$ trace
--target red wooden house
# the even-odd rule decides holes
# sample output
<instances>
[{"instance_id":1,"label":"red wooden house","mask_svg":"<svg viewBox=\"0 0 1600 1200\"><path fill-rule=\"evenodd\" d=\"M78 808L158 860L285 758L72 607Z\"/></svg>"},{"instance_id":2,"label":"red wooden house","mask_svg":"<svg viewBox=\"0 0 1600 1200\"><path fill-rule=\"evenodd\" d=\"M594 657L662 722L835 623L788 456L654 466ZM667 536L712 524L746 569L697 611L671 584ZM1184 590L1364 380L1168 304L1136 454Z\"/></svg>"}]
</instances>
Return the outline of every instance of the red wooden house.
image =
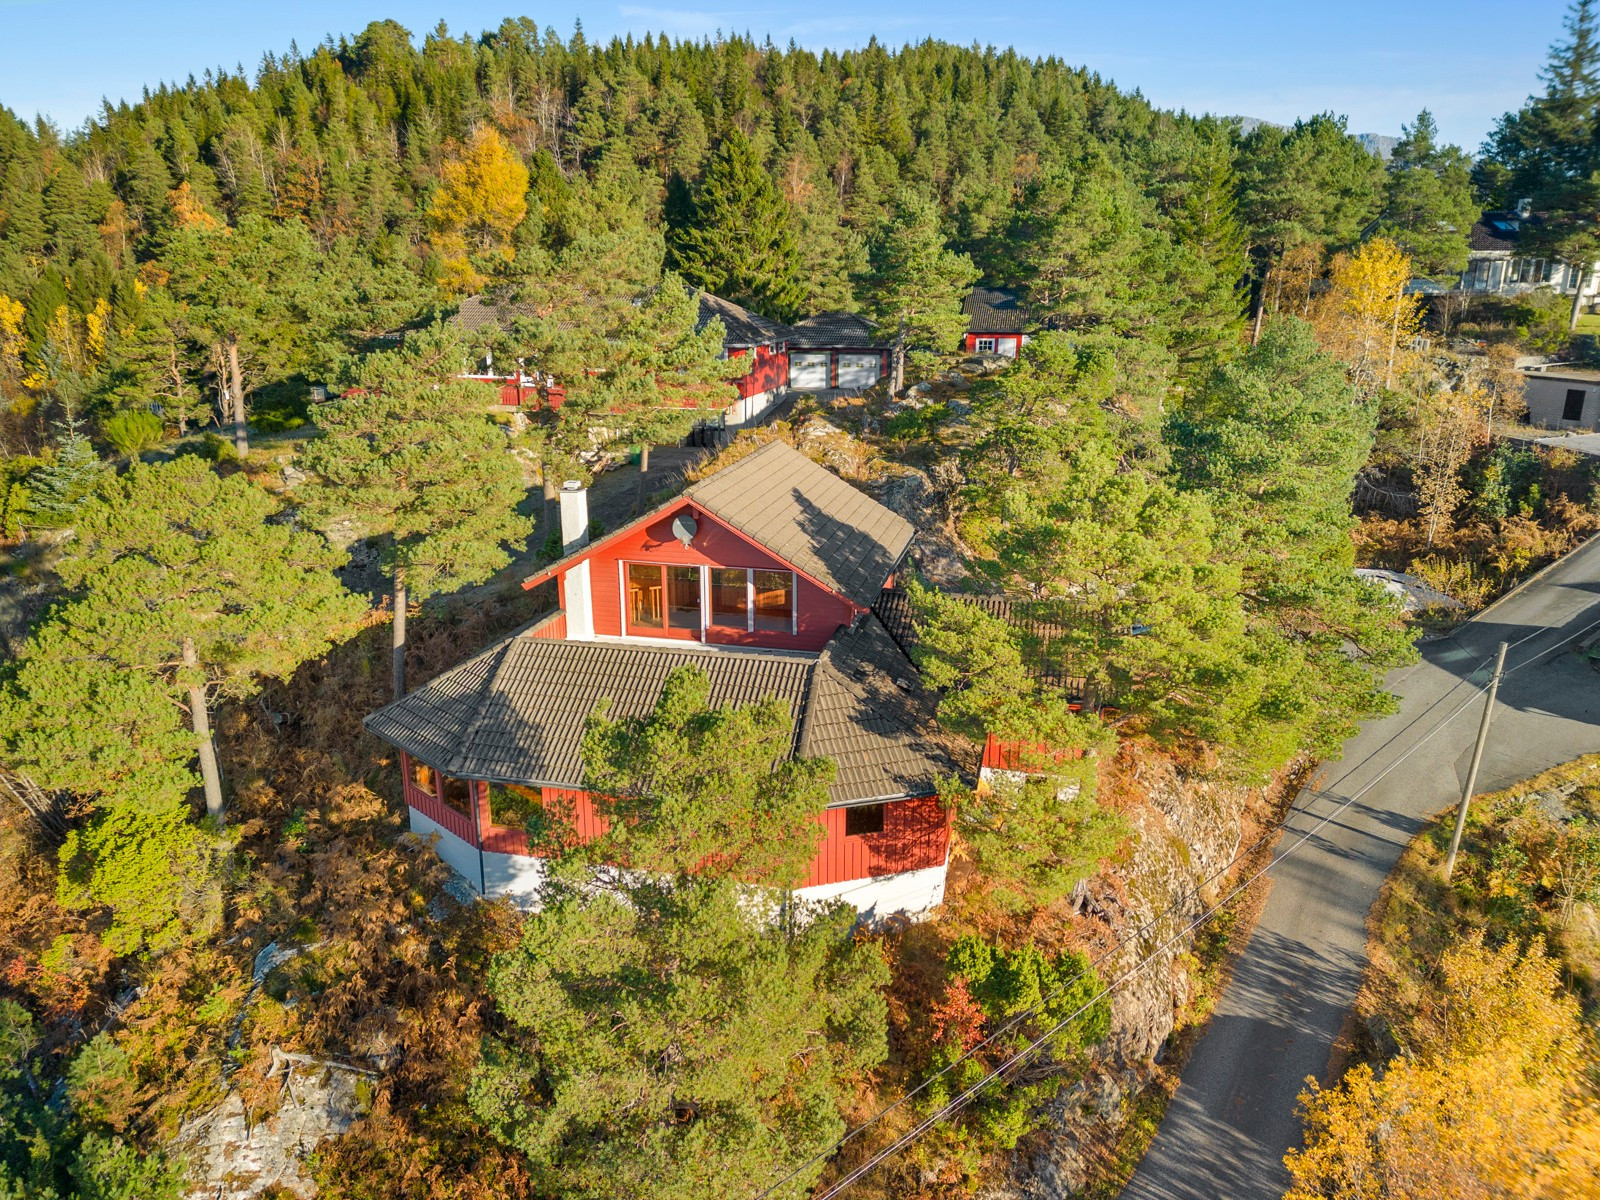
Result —
<instances>
[{"instance_id":1,"label":"red wooden house","mask_svg":"<svg viewBox=\"0 0 1600 1200\"><path fill-rule=\"evenodd\" d=\"M585 719L603 697L615 716L643 715L654 706L668 672L689 663L707 672L714 703L750 703L772 695L785 703L795 719L794 754L833 758L838 772L822 822L827 833L799 895L803 899L845 898L866 914L923 913L942 900L949 843L949 817L936 788L954 766L931 727L931 706L912 665L873 610L911 544L911 524L781 442L773 441L597 542L587 543L586 494L574 483L562 491L562 523L569 553L525 582L528 588L555 579L559 609L366 719L368 729L401 750L411 826L484 895L528 895L537 890L543 871L515 817L533 804L569 806L581 834L595 835L599 820L586 795L579 748Z\"/></svg>"},{"instance_id":2,"label":"red wooden house","mask_svg":"<svg viewBox=\"0 0 1600 1200\"><path fill-rule=\"evenodd\" d=\"M731 359L751 358L750 370L732 382L739 399L714 415L724 427L734 429L754 423L774 405L788 383L787 327L704 291L698 297L697 328L702 328L713 319L721 319L724 329L724 355ZM460 376L494 388L503 407L559 410L566 394L561 381L523 369L521 362L510 374L497 367L485 348L495 330L509 330L517 317L532 311L515 303L474 296L465 298L445 323L484 353L480 368Z\"/></svg>"},{"instance_id":3,"label":"red wooden house","mask_svg":"<svg viewBox=\"0 0 1600 1200\"><path fill-rule=\"evenodd\" d=\"M999 355L1016 359L1028 340L1034 324L1026 304L1015 292L992 288L976 288L966 297L962 305L969 326L964 338L964 348L968 354Z\"/></svg>"}]
</instances>

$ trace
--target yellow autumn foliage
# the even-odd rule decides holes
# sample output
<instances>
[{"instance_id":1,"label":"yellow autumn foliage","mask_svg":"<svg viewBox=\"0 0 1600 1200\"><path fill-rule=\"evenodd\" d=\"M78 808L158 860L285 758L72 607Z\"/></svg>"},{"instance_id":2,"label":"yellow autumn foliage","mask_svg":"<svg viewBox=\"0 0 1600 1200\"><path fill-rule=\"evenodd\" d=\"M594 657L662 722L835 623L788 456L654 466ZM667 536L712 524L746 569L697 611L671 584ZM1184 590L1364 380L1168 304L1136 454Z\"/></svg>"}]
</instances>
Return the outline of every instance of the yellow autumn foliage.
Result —
<instances>
[{"instance_id":1,"label":"yellow autumn foliage","mask_svg":"<svg viewBox=\"0 0 1600 1200\"><path fill-rule=\"evenodd\" d=\"M1396 243L1386 238L1373 238L1352 254L1336 254L1330 267L1327 290L1311 305L1311 319L1324 349L1345 363L1357 388L1367 395L1392 386L1412 367L1411 344L1422 324L1422 298L1405 294L1405 287L1414 274L1411 259Z\"/></svg>"},{"instance_id":2,"label":"yellow autumn foliage","mask_svg":"<svg viewBox=\"0 0 1600 1200\"><path fill-rule=\"evenodd\" d=\"M526 216L529 173L521 160L492 127L482 126L440 166L440 181L427 210L434 233L432 240L442 262L441 283L453 295L472 291L481 286L485 279L471 262L471 255L498 256L508 261L514 256L510 236Z\"/></svg>"},{"instance_id":3,"label":"yellow autumn foliage","mask_svg":"<svg viewBox=\"0 0 1600 1200\"><path fill-rule=\"evenodd\" d=\"M1490 950L1476 933L1441 956L1438 985L1401 1038L1407 1053L1388 1065L1381 1076L1364 1064L1351 1070L1335 1088L1322 1089L1313 1082L1301 1098L1306 1118L1306 1148L1286 1156L1293 1183L1284 1200L1590 1200L1600 1197L1600 1104L1586 1073L1587 1037L1576 1002L1562 990L1558 967L1537 941L1523 955L1512 945Z\"/></svg>"},{"instance_id":4,"label":"yellow autumn foliage","mask_svg":"<svg viewBox=\"0 0 1600 1200\"><path fill-rule=\"evenodd\" d=\"M187 180L168 193L168 200L176 223L181 227L199 227L205 229L221 228L222 223L205 209L199 198L194 195Z\"/></svg>"}]
</instances>

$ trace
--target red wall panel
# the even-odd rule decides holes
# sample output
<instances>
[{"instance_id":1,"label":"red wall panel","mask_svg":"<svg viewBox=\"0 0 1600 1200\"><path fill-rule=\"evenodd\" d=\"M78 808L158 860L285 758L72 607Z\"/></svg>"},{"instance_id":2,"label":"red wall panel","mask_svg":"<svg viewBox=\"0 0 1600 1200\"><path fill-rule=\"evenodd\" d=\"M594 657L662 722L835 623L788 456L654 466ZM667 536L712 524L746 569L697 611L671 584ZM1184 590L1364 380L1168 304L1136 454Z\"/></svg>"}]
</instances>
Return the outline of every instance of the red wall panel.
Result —
<instances>
[{"instance_id":1,"label":"red wall panel","mask_svg":"<svg viewBox=\"0 0 1600 1200\"><path fill-rule=\"evenodd\" d=\"M854 881L945 865L949 849L951 813L936 796L886 802L882 833L854 836L845 834L846 809L828 809L819 818L826 835L801 886L806 887ZM543 790L545 804L569 811L578 839L585 844L601 836L608 827L585 791L547 788ZM492 823L485 783L477 785L479 820L483 829L482 849L497 853L528 855L529 847L525 831ZM477 845L471 821L411 787L407 773L407 802L472 845Z\"/></svg>"},{"instance_id":2,"label":"red wall panel","mask_svg":"<svg viewBox=\"0 0 1600 1200\"><path fill-rule=\"evenodd\" d=\"M929 796L885 803L883 832L854 837L844 834L846 809L828 809L821 818L827 834L802 886L815 886L870 878L912 870L943 866L947 859L950 837L950 813L936 796Z\"/></svg>"},{"instance_id":3,"label":"red wall panel","mask_svg":"<svg viewBox=\"0 0 1600 1200\"><path fill-rule=\"evenodd\" d=\"M623 635L623 594L619 562L644 562L669 565L787 570L788 566L687 502L656 521L608 545L589 559L595 633L606 637ZM709 628L706 632L707 643L819 652L840 627L851 620L856 609L847 600L797 575L796 600L799 632L743 631ZM691 510L699 528L691 545L684 547L670 532L674 515ZM696 640L693 631L681 630L660 634L630 631L634 635Z\"/></svg>"}]
</instances>

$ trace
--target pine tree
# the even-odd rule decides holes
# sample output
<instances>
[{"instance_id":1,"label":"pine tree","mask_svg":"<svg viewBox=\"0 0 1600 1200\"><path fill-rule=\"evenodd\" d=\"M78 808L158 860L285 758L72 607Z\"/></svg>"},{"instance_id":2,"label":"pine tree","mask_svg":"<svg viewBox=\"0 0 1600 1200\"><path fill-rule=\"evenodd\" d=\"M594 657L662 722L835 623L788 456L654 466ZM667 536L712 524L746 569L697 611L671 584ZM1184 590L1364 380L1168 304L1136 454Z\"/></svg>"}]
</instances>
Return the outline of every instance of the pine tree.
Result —
<instances>
[{"instance_id":1,"label":"pine tree","mask_svg":"<svg viewBox=\"0 0 1600 1200\"><path fill-rule=\"evenodd\" d=\"M720 875L778 887L797 887L815 854L822 831L818 818L826 807L834 771L832 761L789 758L795 725L783 704L773 698L740 708L710 706L709 678L699 668L683 667L668 675L653 711L643 717L613 719L605 701L589 718L582 743L586 782L610 828L578 854L597 866L622 862L682 879L695 875Z\"/></svg>"},{"instance_id":2,"label":"pine tree","mask_svg":"<svg viewBox=\"0 0 1600 1200\"><path fill-rule=\"evenodd\" d=\"M884 222L869 246L869 272L862 282L864 307L876 330L892 347L891 395L898 395L904 386L907 358L913 349L936 358L954 353L967 326L961 302L979 276L969 257L947 249L935 203L910 190L899 193L892 216Z\"/></svg>"},{"instance_id":3,"label":"pine tree","mask_svg":"<svg viewBox=\"0 0 1600 1200\"><path fill-rule=\"evenodd\" d=\"M804 296L800 259L791 228L791 215L747 136L735 129L724 138L708 164L704 180L696 191L690 223L668 229L668 264L695 286L779 320L790 319L798 313Z\"/></svg>"},{"instance_id":4,"label":"pine tree","mask_svg":"<svg viewBox=\"0 0 1600 1200\"><path fill-rule=\"evenodd\" d=\"M1569 327L1575 330L1590 267L1600 252L1600 231L1594 216L1600 209L1600 156L1595 143L1600 133L1600 7L1595 0L1573 0L1565 22L1567 40L1552 46L1544 73L1545 95L1533 97L1517 112L1504 115L1484 147L1486 153L1505 173L1499 185L1510 199L1528 199L1541 220L1524 228L1522 242L1528 251L1561 258L1577 271Z\"/></svg>"},{"instance_id":5,"label":"pine tree","mask_svg":"<svg viewBox=\"0 0 1600 1200\"><path fill-rule=\"evenodd\" d=\"M512 560L505 544L522 542L531 532L531 522L517 511L526 494L520 464L507 447L505 436L489 418L483 386L457 378L465 356L459 342L436 328L410 335L399 350L373 354L362 363L353 388L318 411L319 436L303 452L303 464L321 478L307 493L306 507L325 521L352 521L364 536L386 536L384 563L390 575L393 600L393 689L397 699L405 692L406 613L409 602L482 581Z\"/></svg>"},{"instance_id":6,"label":"pine tree","mask_svg":"<svg viewBox=\"0 0 1600 1200\"><path fill-rule=\"evenodd\" d=\"M497 1138L523 1151L535 1191L585 1200L670 1200L695 1194L711 1200L742 1200L795 1171L785 1196L801 1196L821 1169L821 1156L845 1128L841 1112L852 1080L887 1056L886 964L874 941L847 936L855 914L839 904L799 921L751 915L747 895L732 881L692 878L667 885L640 873L601 889L569 888L525 924L520 946L495 958L488 985L504 1019L504 1034L486 1042L468 1091L472 1109Z\"/></svg>"},{"instance_id":7,"label":"pine tree","mask_svg":"<svg viewBox=\"0 0 1600 1200\"><path fill-rule=\"evenodd\" d=\"M118 952L165 945L181 928L216 923L219 849L213 840L184 821L196 757L208 813L221 820L223 796L210 718L212 696L248 697L264 677L285 678L357 622L363 606L332 574L344 557L315 535L269 520L279 507L269 494L240 473L222 479L198 458L187 456L157 465L137 464L83 505L59 571L68 595L30 639L0 694L0 757L44 786L94 798L94 816L63 848L60 893L69 902L111 908L110 944Z\"/></svg>"},{"instance_id":8,"label":"pine tree","mask_svg":"<svg viewBox=\"0 0 1600 1200\"><path fill-rule=\"evenodd\" d=\"M1458 147L1437 145L1437 128L1431 113L1424 108L1411 125L1405 126L1389 162L1384 209L1378 229L1379 235L1391 238L1407 249L1420 273L1430 276L1459 273L1467 263L1468 235L1478 213L1472 190L1469 159Z\"/></svg>"}]
</instances>

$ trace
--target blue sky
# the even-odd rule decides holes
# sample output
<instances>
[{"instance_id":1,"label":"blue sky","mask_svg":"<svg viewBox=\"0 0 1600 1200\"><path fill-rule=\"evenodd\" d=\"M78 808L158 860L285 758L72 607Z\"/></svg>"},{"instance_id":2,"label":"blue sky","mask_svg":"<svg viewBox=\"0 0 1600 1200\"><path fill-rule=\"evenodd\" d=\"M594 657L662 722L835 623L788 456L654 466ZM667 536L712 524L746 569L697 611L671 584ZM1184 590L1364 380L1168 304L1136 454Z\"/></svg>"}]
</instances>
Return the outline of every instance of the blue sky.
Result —
<instances>
[{"instance_id":1,"label":"blue sky","mask_svg":"<svg viewBox=\"0 0 1600 1200\"><path fill-rule=\"evenodd\" d=\"M892 46L929 36L961 43L987 43L1085 65L1162 105L1282 121L1328 109L1349 115L1352 132L1394 133L1424 105L1433 109L1445 137L1474 151L1497 116L1533 92L1547 47L1559 34L1565 0L1451 0L1349 0L1339 5L1196 0L945 3L940 0L800 0L796 2L714 0L707 8L656 0L615 5L552 0L532 9L500 1L334 0L209 0L0 0L0 102L27 119L42 112L69 129L98 109L102 97L136 99L144 85L200 73L208 66L255 65L264 51L315 45L327 34L353 33L375 18L394 17L419 36L444 17L454 33L494 28L505 15L529 15L567 35L579 17L589 38L650 31L697 38L730 29L814 48L859 46L874 34Z\"/></svg>"}]
</instances>

